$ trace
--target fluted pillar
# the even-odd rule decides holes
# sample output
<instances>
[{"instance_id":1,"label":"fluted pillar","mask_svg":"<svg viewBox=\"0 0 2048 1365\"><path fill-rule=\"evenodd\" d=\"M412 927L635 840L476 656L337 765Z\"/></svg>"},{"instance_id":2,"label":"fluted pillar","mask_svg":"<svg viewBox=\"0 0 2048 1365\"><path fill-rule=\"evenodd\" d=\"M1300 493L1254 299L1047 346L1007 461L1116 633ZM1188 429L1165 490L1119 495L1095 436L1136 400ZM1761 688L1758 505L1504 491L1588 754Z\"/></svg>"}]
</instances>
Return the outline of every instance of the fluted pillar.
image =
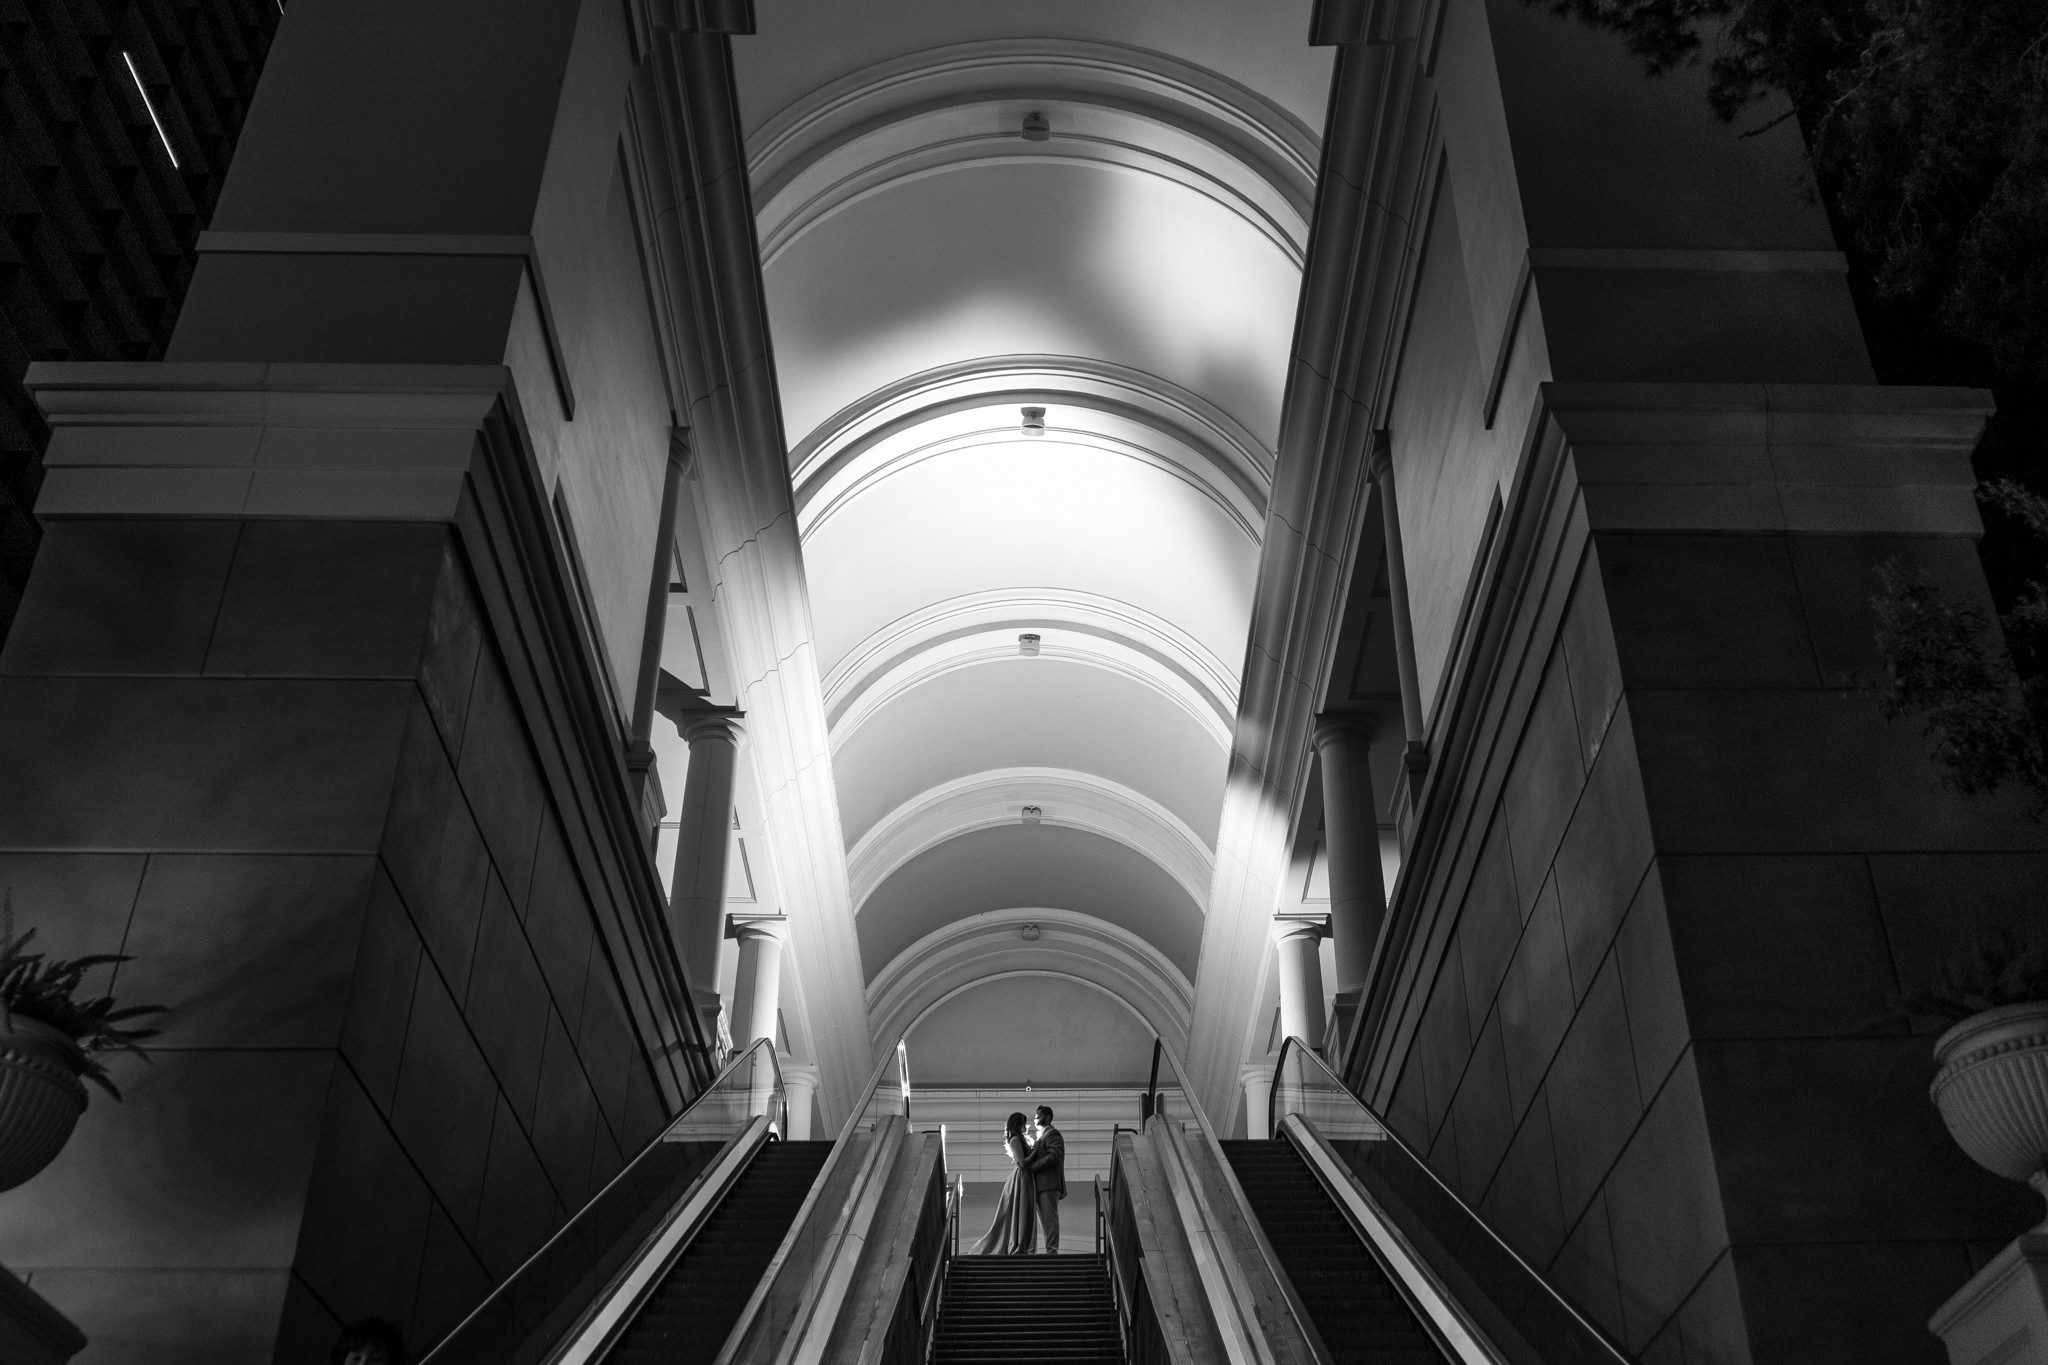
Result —
<instances>
[{"instance_id":1,"label":"fluted pillar","mask_svg":"<svg viewBox=\"0 0 2048 1365\"><path fill-rule=\"evenodd\" d=\"M1246 1134L1249 1139L1262 1140L1272 1137L1269 1121L1270 1098L1274 1082L1274 1063L1269 1059L1264 1061L1244 1064L1240 1070L1240 1084L1244 1094L1246 1106Z\"/></svg>"},{"instance_id":2,"label":"fluted pillar","mask_svg":"<svg viewBox=\"0 0 2048 1365\"><path fill-rule=\"evenodd\" d=\"M1320 760L1330 898L1330 926L1335 945L1335 987L1340 993L1364 986L1387 909L1379 844L1377 811L1369 762L1373 725L1370 717L1336 713L1319 718L1311 738ZM1320 1036L1308 1040L1320 1045Z\"/></svg>"},{"instance_id":3,"label":"fluted pillar","mask_svg":"<svg viewBox=\"0 0 2048 1365\"><path fill-rule=\"evenodd\" d=\"M707 1037L717 1035L719 958L724 926L724 901L731 834L736 756L744 733L737 712L718 710L684 718L678 727L690 750L679 819L670 900L670 923L695 1001L705 1017Z\"/></svg>"},{"instance_id":4,"label":"fluted pillar","mask_svg":"<svg viewBox=\"0 0 2048 1365\"><path fill-rule=\"evenodd\" d=\"M775 1039L779 1007L780 967L788 917L783 915L734 916L729 919L727 935L740 941L734 997L732 1033L735 1047L743 1049L759 1039Z\"/></svg>"},{"instance_id":5,"label":"fluted pillar","mask_svg":"<svg viewBox=\"0 0 2048 1365\"><path fill-rule=\"evenodd\" d=\"M785 1135L790 1140L801 1141L810 1139L815 1098L820 1074L817 1066L783 1059L780 1064L787 1109L787 1131Z\"/></svg>"},{"instance_id":6,"label":"fluted pillar","mask_svg":"<svg viewBox=\"0 0 2048 1365\"><path fill-rule=\"evenodd\" d=\"M1319 944L1328 931L1327 921L1321 916L1290 916L1276 919L1274 931L1277 939L1280 1003L1283 1035L1299 1038L1320 1051L1325 1031L1324 998Z\"/></svg>"}]
</instances>

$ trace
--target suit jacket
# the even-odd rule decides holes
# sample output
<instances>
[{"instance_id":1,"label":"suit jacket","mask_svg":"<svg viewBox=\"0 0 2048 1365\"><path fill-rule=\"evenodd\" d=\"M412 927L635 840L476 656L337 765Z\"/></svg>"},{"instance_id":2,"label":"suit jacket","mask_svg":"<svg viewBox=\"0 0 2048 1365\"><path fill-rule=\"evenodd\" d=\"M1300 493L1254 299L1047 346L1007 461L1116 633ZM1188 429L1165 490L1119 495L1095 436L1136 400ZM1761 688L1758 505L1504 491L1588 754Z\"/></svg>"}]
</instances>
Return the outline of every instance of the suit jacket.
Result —
<instances>
[{"instance_id":1,"label":"suit jacket","mask_svg":"<svg viewBox=\"0 0 2048 1365\"><path fill-rule=\"evenodd\" d=\"M1057 1128L1048 1126L1032 1149L1025 1163L1032 1175L1034 1194L1054 1193L1063 1198L1067 1192L1064 1170L1064 1139Z\"/></svg>"}]
</instances>

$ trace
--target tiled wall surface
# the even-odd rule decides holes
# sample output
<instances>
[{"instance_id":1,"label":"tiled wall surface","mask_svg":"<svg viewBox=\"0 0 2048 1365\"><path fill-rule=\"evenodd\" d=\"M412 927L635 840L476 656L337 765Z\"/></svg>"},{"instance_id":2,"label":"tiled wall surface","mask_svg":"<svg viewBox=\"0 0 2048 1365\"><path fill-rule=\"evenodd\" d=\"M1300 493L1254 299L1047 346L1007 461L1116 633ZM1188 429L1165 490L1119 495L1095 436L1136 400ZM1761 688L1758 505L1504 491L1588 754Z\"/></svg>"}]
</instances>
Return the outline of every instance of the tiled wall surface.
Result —
<instances>
[{"instance_id":1,"label":"tiled wall surface","mask_svg":"<svg viewBox=\"0 0 2048 1365\"><path fill-rule=\"evenodd\" d=\"M400 1322L418 1347L444 1332L657 1129L665 1110L546 781L447 527L340 523L58 523L0 672L0 881L53 952L130 952L113 985L123 999L174 1005L150 1063L117 1063L127 1103L95 1099L57 1165L0 1201L0 1257L88 1332L88 1363L322 1359L341 1323L374 1313Z\"/></svg>"},{"instance_id":2,"label":"tiled wall surface","mask_svg":"<svg viewBox=\"0 0 2048 1365\"><path fill-rule=\"evenodd\" d=\"M2028 890L2048 883L2048 854L2005 851L2043 842L2008 806L1970 806L1939 792L1912 725L1883 723L1872 700L1871 567L1903 552L1961 590L1979 583L1965 540L1605 534L1586 550L1394 1095L1393 1120L1468 1200L1645 1363L1941 1361L1944 1355L1923 1324L1937 1304L2034 1215L2027 1194L1972 1167L1948 1138L1926 1097L1931 1043L1888 1015L1891 996L1922 981L1969 926L2024 914Z\"/></svg>"}]
</instances>

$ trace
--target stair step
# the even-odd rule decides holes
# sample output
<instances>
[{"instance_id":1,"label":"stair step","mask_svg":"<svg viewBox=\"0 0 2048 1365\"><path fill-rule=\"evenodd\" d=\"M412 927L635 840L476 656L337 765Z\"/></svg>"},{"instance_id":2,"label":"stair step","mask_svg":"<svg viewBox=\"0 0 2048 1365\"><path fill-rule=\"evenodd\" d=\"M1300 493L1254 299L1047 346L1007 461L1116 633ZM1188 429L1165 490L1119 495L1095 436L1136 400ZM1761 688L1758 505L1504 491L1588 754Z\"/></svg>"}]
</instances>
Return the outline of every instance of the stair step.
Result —
<instances>
[{"instance_id":1,"label":"stair step","mask_svg":"<svg viewBox=\"0 0 2048 1365\"><path fill-rule=\"evenodd\" d=\"M931 1358L932 1365L1122 1365L1121 1339L1104 1259L1093 1254L1019 1257L962 1257L953 1262L942 1298Z\"/></svg>"}]
</instances>

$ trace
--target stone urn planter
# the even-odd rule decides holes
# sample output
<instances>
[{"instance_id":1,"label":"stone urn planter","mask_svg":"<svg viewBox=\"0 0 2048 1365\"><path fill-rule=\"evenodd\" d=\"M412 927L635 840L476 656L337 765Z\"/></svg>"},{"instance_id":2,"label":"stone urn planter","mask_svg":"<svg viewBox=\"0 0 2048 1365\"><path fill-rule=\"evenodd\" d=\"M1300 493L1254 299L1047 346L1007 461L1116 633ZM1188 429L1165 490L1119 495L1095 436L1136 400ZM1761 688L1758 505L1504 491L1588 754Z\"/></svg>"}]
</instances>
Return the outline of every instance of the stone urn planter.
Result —
<instances>
[{"instance_id":1,"label":"stone urn planter","mask_svg":"<svg viewBox=\"0 0 2048 1365\"><path fill-rule=\"evenodd\" d=\"M117 1101L121 1097L102 1057L123 1050L148 1060L139 1045L158 1030L135 1026L135 1019L166 1012L158 1005L118 1007L112 995L92 995L86 981L95 970L130 961L126 955L101 953L63 960L30 949L35 929L16 934L10 890L0 887L0 1192L17 1187L44 1169L65 1145L87 1104L82 1081L91 1081Z\"/></svg>"},{"instance_id":2,"label":"stone urn planter","mask_svg":"<svg viewBox=\"0 0 2048 1365\"><path fill-rule=\"evenodd\" d=\"M1998 1006L1960 1021L1940 1036L1933 1051L1938 1070L1929 1091L1951 1134L1967 1155L1985 1168L2007 1179L2029 1183L2048 1199L2048 1000Z\"/></svg>"},{"instance_id":3,"label":"stone urn planter","mask_svg":"<svg viewBox=\"0 0 2048 1365\"><path fill-rule=\"evenodd\" d=\"M88 1101L82 1082L86 1057L74 1040L58 1029L15 1013L9 1023L0 1023L0 1192L19 1186L50 1164L68 1140Z\"/></svg>"}]
</instances>

